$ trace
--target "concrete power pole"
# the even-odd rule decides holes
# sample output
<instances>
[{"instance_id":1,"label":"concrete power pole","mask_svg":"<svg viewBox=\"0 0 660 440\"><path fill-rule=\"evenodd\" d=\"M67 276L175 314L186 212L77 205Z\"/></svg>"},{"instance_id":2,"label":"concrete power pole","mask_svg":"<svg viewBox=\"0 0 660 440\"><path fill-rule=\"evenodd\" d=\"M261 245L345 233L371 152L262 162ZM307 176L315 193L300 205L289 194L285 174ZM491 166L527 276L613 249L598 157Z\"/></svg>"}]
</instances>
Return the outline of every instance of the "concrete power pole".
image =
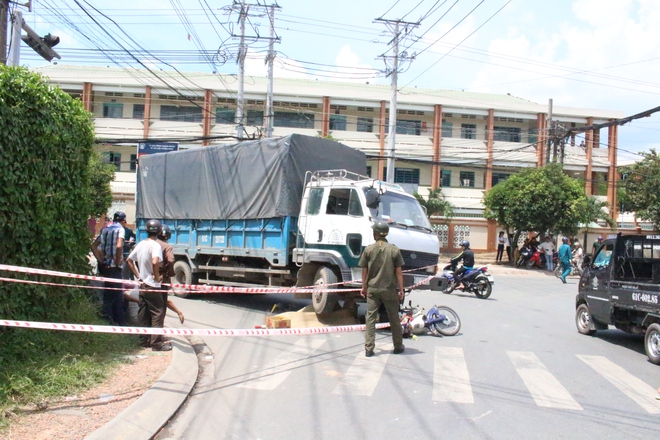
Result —
<instances>
[{"instance_id":1,"label":"concrete power pole","mask_svg":"<svg viewBox=\"0 0 660 440\"><path fill-rule=\"evenodd\" d=\"M548 109L548 116L546 126L547 133L546 134L547 138L546 145L546 158L545 163L546 165L550 163L551 147L553 140L553 136L554 132L553 127L553 100L549 98Z\"/></svg>"},{"instance_id":2,"label":"concrete power pole","mask_svg":"<svg viewBox=\"0 0 660 440\"><path fill-rule=\"evenodd\" d=\"M238 75L238 85L237 108L236 114L237 132L237 136L238 140L242 140L244 131L244 85L245 63L246 52L245 41L245 23L247 11L244 1L241 0L240 5L240 15L239 19L240 25L240 36L237 60L239 66Z\"/></svg>"},{"instance_id":3,"label":"concrete power pole","mask_svg":"<svg viewBox=\"0 0 660 440\"><path fill-rule=\"evenodd\" d=\"M266 137L269 138L273 136L273 122L274 117L273 106L273 92L274 70L274 45L276 37L275 36L275 5L271 5L267 8L270 24L270 30L269 49L267 59L267 72L268 78L267 89L266 112Z\"/></svg>"},{"instance_id":4,"label":"concrete power pole","mask_svg":"<svg viewBox=\"0 0 660 440\"><path fill-rule=\"evenodd\" d=\"M6 64L7 54L7 42L8 20L8 0L0 0L0 64Z\"/></svg>"},{"instance_id":5,"label":"concrete power pole","mask_svg":"<svg viewBox=\"0 0 660 440\"><path fill-rule=\"evenodd\" d=\"M395 145L398 83L398 74L400 58L404 59L408 58L406 53L399 54L400 30L400 26L404 25L407 34L408 26L416 27L420 23L415 23L405 22L401 20L387 20L379 18L374 21L394 26L392 30L393 37L390 43L393 48L393 57L387 57L382 54L383 59L392 58L392 68L386 70L386 74L391 77L391 97L389 111L389 128L387 154L387 171L386 182L390 183L394 183L395 171Z\"/></svg>"}]
</instances>

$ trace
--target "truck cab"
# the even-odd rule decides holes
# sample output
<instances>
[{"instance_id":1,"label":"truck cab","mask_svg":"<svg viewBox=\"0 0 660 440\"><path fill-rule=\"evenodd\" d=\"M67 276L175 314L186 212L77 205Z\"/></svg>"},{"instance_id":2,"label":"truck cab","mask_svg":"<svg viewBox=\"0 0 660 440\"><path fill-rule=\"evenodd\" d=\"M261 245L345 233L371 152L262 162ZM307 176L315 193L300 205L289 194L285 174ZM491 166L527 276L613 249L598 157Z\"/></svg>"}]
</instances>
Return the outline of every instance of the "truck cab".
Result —
<instances>
[{"instance_id":1,"label":"truck cab","mask_svg":"<svg viewBox=\"0 0 660 440\"><path fill-rule=\"evenodd\" d=\"M593 335L599 330L606 330L610 324L626 332L645 335L645 351L650 361L660 365L660 235L624 235L620 233L605 240L595 251L593 256L585 256L584 268L576 298L576 325L579 332L586 335Z\"/></svg>"}]
</instances>

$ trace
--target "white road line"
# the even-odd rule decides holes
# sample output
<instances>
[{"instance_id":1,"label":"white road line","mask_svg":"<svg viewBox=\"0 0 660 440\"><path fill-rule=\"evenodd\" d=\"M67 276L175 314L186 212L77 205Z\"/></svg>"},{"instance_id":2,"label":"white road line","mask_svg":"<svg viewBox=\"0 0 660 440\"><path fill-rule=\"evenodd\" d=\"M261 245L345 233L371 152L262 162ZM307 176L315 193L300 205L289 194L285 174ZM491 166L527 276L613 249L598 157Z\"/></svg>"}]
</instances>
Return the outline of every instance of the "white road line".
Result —
<instances>
[{"instance_id":1,"label":"white road line","mask_svg":"<svg viewBox=\"0 0 660 440\"><path fill-rule=\"evenodd\" d=\"M372 395L381 377L393 346L389 347L380 347L375 356L366 359L362 351L356 358L353 363L331 394L368 396Z\"/></svg>"},{"instance_id":2,"label":"white road line","mask_svg":"<svg viewBox=\"0 0 660 440\"><path fill-rule=\"evenodd\" d=\"M436 347L434 355L433 391L432 396L433 401L465 403L474 403L474 399L468 370L464 355L463 349L455 347Z\"/></svg>"},{"instance_id":3,"label":"white road line","mask_svg":"<svg viewBox=\"0 0 660 440\"><path fill-rule=\"evenodd\" d=\"M239 387L252 389L265 390L274 390L290 375L293 370L297 368L322 345L324 344L325 339L302 338L284 352L271 361L261 370L250 375L245 382L238 385Z\"/></svg>"},{"instance_id":4,"label":"white road line","mask_svg":"<svg viewBox=\"0 0 660 440\"><path fill-rule=\"evenodd\" d=\"M634 376L621 367L602 356L577 355L577 357L588 365L634 401L650 414L660 414L660 401L655 399L656 393L655 389L638 378Z\"/></svg>"},{"instance_id":5,"label":"white road line","mask_svg":"<svg viewBox=\"0 0 660 440\"><path fill-rule=\"evenodd\" d=\"M506 351L515 368L538 406L542 407L575 410L582 410L583 408L574 400L570 394L561 384L549 371L533 352L518 352Z\"/></svg>"}]
</instances>

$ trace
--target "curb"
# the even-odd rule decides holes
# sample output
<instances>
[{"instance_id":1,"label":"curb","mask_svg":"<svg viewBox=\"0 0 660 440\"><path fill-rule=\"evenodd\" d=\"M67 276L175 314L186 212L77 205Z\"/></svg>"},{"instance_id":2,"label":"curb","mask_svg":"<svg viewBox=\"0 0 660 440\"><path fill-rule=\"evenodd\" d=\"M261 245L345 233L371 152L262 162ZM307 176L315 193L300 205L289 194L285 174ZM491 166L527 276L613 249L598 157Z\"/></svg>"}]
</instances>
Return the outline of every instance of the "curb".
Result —
<instances>
[{"instance_id":1,"label":"curb","mask_svg":"<svg viewBox=\"0 0 660 440\"><path fill-rule=\"evenodd\" d=\"M198 360L193 348L186 338L172 338L172 359L170 365L159 379L136 401L109 422L85 438L90 440L123 439L140 440L142 439L149 440L166 424L181 406L188 396L196 382L198 373Z\"/></svg>"}]
</instances>

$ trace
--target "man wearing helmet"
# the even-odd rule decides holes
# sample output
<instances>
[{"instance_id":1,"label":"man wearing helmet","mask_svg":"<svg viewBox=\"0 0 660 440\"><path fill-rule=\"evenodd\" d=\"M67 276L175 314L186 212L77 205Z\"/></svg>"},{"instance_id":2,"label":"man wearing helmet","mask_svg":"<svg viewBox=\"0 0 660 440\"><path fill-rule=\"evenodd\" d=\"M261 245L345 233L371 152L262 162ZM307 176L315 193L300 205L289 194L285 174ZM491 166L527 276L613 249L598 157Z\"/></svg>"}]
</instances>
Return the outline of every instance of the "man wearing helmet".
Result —
<instances>
[{"instance_id":1,"label":"man wearing helmet","mask_svg":"<svg viewBox=\"0 0 660 440\"><path fill-rule=\"evenodd\" d=\"M600 234L597 238L597 240L593 243L592 248L592 255L595 254L596 251L603 241L603 238Z\"/></svg>"},{"instance_id":2,"label":"man wearing helmet","mask_svg":"<svg viewBox=\"0 0 660 440\"><path fill-rule=\"evenodd\" d=\"M457 266L459 262L463 262L462 266L456 270L454 276L457 283L461 283L462 278L463 274L469 270L473 269L474 265L474 252L470 249L470 245L469 241L464 240L458 245L464 249L459 255L455 257L451 260L452 266ZM459 288L462 288L462 284Z\"/></svg>"},{"instance_id":3,"label":"man wearing helmet","mask_svg":"<svg viewBox=\"0 0 660 440\"><path fill-rule=\"evenodd\" d=\"M173 248L168 242L171 237L171 230L167 225L163 225L161 233L159 236L157 241L161 247L163 255L163 264L161 265L160 272L162 276L162 283L170 284L171 278L175 275L174 268L175 259L174 255ZM163 293L164 303L166 306L177 314L181 323L184 323L184 315L168 297L167 289L163 289L166 291ZM158 327L163 327L166 310L162 315L163 322L160 322Z\"/></svg>"},{"instance_id":4,"label":"man wearing helmet","mask_svg":"<svg viewBox=\"0 0 660 440\"><path fill-rule=\"evenodd\" d=\"M400 250L394 245L388 242L385 237L389 234L389 227L387 223L378 220L372 227L375 243L366 247L360 258L359 265L362 269L362 283L361 296L367 298L368 310L366 315L365 356L370 357L374 355L375 341L375 326L379 315L378 310L383 303L388 315L394 349L393 354L402 354L405 348L403 344L402 328L399 319L399 304L404 298L404 294L402 267L404 263Z\"/></svg>"},{"instance_id":5,"label":"man wearing helmet","mask_svg":"<svg viewBox=\"0 0 660 440\"><path fill-rule=\"evenodd\" d=\"M140 302L138 314L138 319L143 327L156 327L164 321L165 305L162 292L145 292L141 289L157 290L161 288L161 279L160 269L163 259L162 249L157 240L162 230L162 224L157 220L150 220L145 224L148 238L138 243L128 257L128 264L132 272L140 284ZM171 350L171 345L163 345L163 335L151 335L142 337L143 345L152 347L153 351L166 351Z\"/></svg>"},{"instance_id":6,"label":"man wearing helmet","mask_svg":"<svg viewBox=\"0 0 660 440\"><path fill-rule=\"evenodd\" d=\"M120 279L122 278L122 270L124 235L125 234L123 225L126 223L126 214L118 211L113 215L113 222L106 225L91 246L92 252L97 260L99 273L101 277ZM102 315L110 324L126 325L124 310L123 294L121 290L113 290L120 287L119 283L104 282Z\"/></svg>"},{"instance_id":7,"label":"man wearing helmet","mask_svg":"<svg viewBox=\"0 0 660 440\"><path fill-rule=\"evenodd\" d=\"M569 242L568 238L564 236L562 239L562 244L559 248L558 253L558 258L561 264L563 270L562 274L560 278L565 285L566 283L566 276L570 275L571 269L571 262L572 254L571 249L568 243Z\"/></svg>"}]
</instances>

